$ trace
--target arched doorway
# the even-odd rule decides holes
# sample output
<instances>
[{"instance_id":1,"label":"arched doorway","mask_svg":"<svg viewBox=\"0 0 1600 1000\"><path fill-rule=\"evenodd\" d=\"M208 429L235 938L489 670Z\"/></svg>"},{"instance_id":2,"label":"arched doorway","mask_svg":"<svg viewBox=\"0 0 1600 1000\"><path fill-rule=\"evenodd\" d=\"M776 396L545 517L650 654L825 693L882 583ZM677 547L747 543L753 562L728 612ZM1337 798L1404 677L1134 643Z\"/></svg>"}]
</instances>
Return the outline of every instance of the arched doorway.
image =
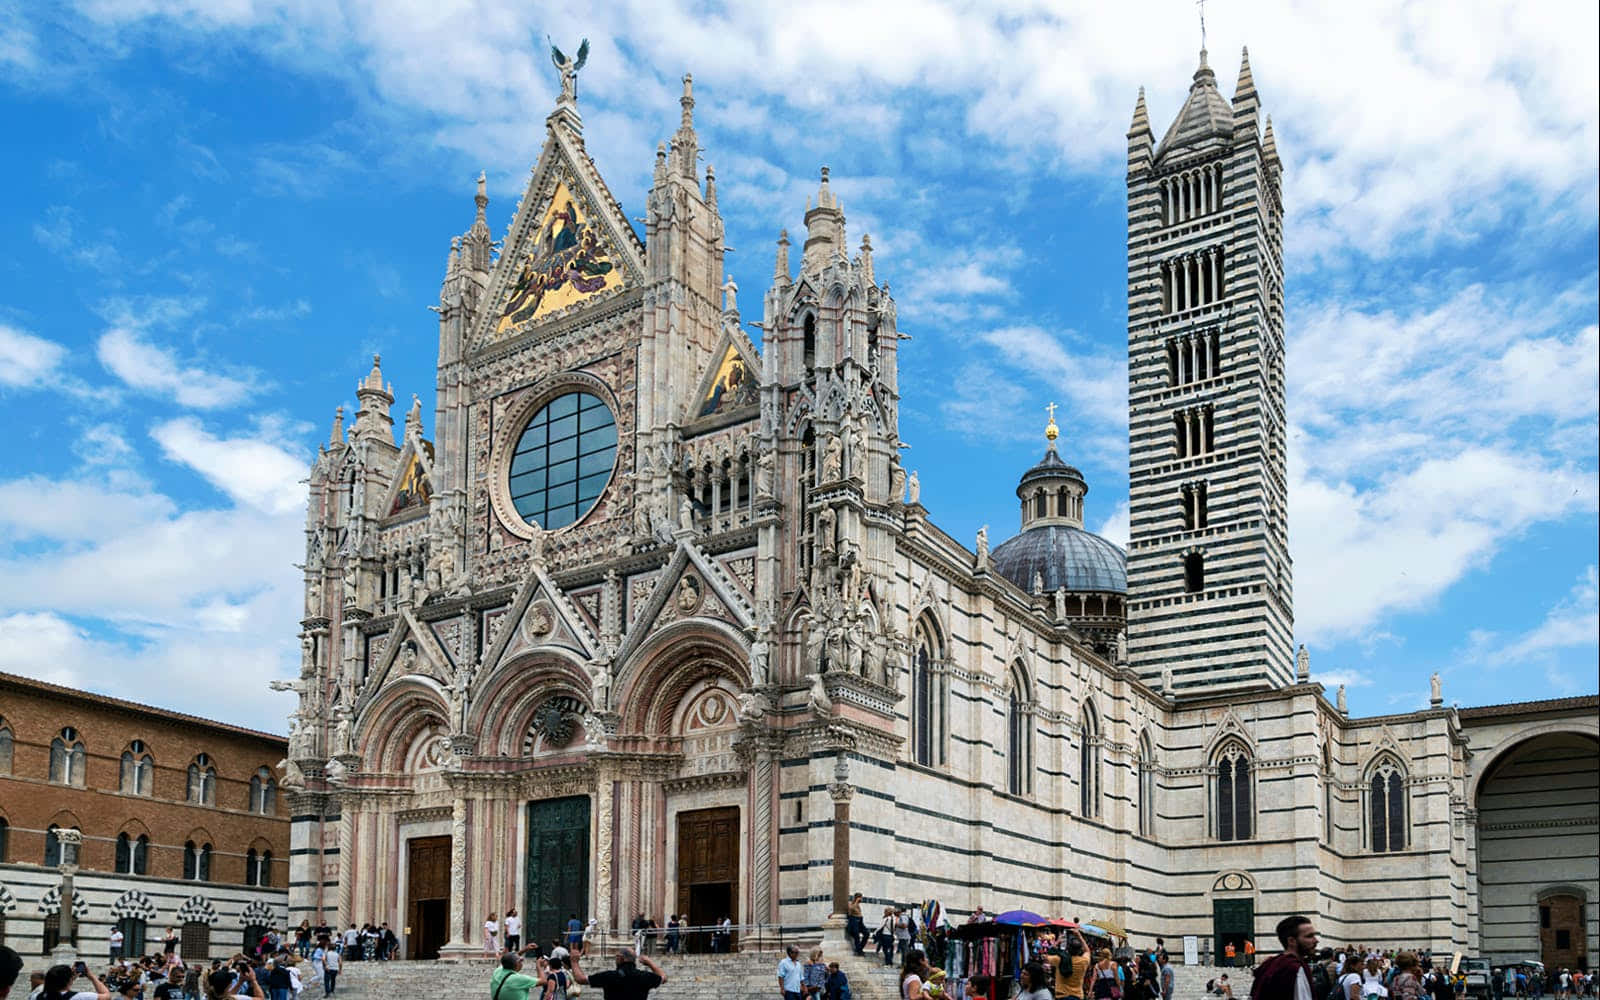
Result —
<instances>
[{"instance_id":1,"label":"arched doorway","mask_svg":"<svg viewBox=\"0 0 1600 1000\"><path fill-rule=\"evenodd\" d=\"M1487 763L1476 789L1481 954L1495 964L1536 959L1551 969L1586 968L1597 951L1595 923L1587 912L1600 892L1594 846L1600 830L1600 743L1586 733L1548 732L1508 745Z\"/></svg>"}]
</instances>

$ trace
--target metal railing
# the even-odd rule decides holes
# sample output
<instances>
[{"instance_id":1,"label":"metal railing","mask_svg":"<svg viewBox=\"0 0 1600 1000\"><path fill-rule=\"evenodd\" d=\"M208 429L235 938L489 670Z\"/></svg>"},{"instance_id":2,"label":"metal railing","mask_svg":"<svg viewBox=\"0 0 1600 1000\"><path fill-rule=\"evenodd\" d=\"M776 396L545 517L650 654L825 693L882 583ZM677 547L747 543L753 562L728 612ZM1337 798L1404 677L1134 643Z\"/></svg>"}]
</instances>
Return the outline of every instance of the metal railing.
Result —
<instances>
[{"instance_id":1,"label":"metal railing","mask_svg":"<svg viewBox=\"0 0 1600 1000\"><path fill-rule=\"evenodd\" d=\"M815 945L823 939L824 929L817 925L789 925L778 923L749 923L741 924L681 925L672 929L661 927L643 930L611 929L589 932L584 935L584 953L592 959L597 955L608 956L621 947L634 948L654 957L675 954L728 954L746 952L781 952L790 944L803 948Z\"/></svg>"}]
</instances>

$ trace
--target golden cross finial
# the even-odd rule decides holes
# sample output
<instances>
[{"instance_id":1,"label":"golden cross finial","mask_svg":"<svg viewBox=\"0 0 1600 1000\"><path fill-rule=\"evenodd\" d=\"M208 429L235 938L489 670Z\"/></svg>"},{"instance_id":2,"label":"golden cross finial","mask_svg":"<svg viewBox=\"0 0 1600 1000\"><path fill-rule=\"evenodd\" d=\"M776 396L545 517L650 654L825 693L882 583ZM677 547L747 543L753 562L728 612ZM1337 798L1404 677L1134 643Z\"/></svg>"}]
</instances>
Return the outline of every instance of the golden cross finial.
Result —
<instances>
[{"instance_id":1,"label":"golden cross finial","mask_svg":"<svg viewBox=\"0 0 1600 1000\"><path fill-rule=\"evenodd\" d=\"M1049 420L1045 433L1047 440L1053 444L1059 435L1059 429L1054 418L1054 413L1057 408L1057 404L1053 401L1046 405L1049 416Z\"/></svg>"}]
</instances>

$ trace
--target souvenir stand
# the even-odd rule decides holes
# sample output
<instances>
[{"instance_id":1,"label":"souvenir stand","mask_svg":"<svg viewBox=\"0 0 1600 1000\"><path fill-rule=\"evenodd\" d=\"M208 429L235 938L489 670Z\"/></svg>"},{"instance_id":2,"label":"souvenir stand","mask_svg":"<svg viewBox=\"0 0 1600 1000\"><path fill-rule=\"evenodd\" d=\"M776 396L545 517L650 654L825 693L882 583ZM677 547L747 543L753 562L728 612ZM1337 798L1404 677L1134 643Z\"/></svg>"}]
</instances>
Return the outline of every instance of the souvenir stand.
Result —
<instances>
[{"instance_id":1,"label":"souvenir stand","mask_svg":"<svg viewBox=\"0 0 1600 1000\"><path fill-rule=\"evenodd\" d=\"M992 981L989 992L981 995L988 1000L1008 1000L1013 994L1020 969L1030 952L1031 941L1040 931L1048 929L1049 923L1045 918L1028 911L1014 910L997 915L993 920L956 926L948 934L949 944L945 968L947 975L946 996L961 996L968 980L977 975L988 975Z\"/></svg>"}]
</instances>

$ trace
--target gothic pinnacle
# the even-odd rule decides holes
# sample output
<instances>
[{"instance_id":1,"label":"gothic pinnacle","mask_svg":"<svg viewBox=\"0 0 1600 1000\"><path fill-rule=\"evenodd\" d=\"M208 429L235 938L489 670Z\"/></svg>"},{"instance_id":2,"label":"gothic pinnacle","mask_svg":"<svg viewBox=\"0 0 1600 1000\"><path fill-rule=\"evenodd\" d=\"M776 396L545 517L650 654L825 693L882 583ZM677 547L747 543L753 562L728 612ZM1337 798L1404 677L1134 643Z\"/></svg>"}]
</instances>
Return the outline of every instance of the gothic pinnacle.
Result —
<instances>
[{"instance_id":1,"label":"gothic pinnacle","mask_svg":"<svg viewBox=\"0 0 1600 1000\"><path fill-rule=\"evenodd\" d=\"M1234 103L1237 104L1242 96L1255 97L1255 89L1248 56L1248 47L1243 47L1242 52L1241 63L1234 96Z\"/></svg>"}]
</instances>

